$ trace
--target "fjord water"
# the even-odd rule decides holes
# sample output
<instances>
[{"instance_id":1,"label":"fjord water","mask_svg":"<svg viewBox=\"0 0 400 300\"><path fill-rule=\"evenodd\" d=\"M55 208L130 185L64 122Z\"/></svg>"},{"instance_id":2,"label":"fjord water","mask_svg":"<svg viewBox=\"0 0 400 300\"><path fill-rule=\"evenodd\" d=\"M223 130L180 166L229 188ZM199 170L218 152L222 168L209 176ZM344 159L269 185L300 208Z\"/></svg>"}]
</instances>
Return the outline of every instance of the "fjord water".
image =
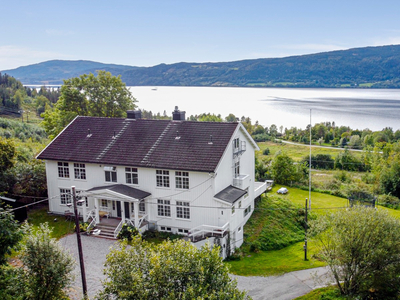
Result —
<instances>
[{"instance_id":1,"label":"fjord water","mask_svg":"<svg viewBox=\"0 0 400 300\"><path fill-rule=\"evenodd\" d=\"M186 117L203 113L209 113L220 114L223 118L232 112L236 117L249 116L253 123L258 120L259 124L266 126L273 124L289 128L293 126L304 129L310 122L310 108L312 112L312 124L323 122L335 122L336 126L349 126L353 129L362 129L381 130L385 127L391 127L395 130L400 129L400 89L303 89L281 88L242 88L220 87L130 87L132 94L138 101L139 108L156 113L166 111L169 116L176 105L186 113Z\"/></svg>"}]
</instances>

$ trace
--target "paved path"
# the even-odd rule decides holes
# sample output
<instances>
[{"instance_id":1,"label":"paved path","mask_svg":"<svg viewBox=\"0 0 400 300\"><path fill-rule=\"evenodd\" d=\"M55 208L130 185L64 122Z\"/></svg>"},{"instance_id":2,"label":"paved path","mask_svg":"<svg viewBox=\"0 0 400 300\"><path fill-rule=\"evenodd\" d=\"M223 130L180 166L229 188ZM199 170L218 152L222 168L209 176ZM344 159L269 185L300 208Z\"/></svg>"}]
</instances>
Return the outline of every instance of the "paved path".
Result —
<instances>
[{"instance_id":1,"label":"paved path","mask_svg":"<svg viewBox=\"0 0 400 300\"><path fill-rule=\"evenodd\" d=\"M289 273L279 276L259 277L261 276L249 277L232 275L233 278L237 279L239 290L246 290L253 300L289 300L308 293L315 288L328 284L327 278L326 280L327 268L314 268L316 269L303 270ZM91 300L101 288L101 280L105 279L102 272L104 263L108 252L115 242L114 240L109 240L81 235L87 282L88 294ZM82 299L82 283L81 279L76 234L71 234L59 240L61 246L71 253L77 262L75 270L75 280L69 294L72 299ZM318 277L320 282L316 283L314 278Z\"/></svg>"},{"instance_id":2,"label":"paved path","mask_svg":"<svg viewBox=\"0 0 400 300\"><path fill-rule=\"evenodd\" d=\"M246 290L253 300L290 300L308 293L314 289L319 287L326 286L329 282L327 275L327 268L314 268L316 269L311 269L292 272L279 276L274 276L262 277L260 276L248 277L232 275L232 277L237 279L239 290Z\"/></svg>"}]
</instances>

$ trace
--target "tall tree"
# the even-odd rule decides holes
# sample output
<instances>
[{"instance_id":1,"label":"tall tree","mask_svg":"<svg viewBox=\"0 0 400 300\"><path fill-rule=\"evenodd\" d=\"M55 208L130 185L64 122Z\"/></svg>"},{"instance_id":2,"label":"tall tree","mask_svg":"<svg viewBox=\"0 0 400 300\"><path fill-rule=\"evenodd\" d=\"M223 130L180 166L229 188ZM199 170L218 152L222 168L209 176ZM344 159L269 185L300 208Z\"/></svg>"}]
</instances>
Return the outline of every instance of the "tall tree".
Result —
<instances>
[{"instance_id":1,"label":"tall tree","mask_svg":"<svg viewBox=\"0 0 400 300\"><path fill-rule=\"evenodd\" d=\"M77 116L118 117L122 117L126 116L126 111L130 109L134 109L136 100L131 94L129 90L119 77L112 76L110 72L98 71L97 76L91 73L89 75L85 74L78 77L72 78L64 81L60 91L60 97L53 110L46 110L42 115L44 118L43 124L50 137L53 138L70 122Z\"/></svg>"}]
</instances>

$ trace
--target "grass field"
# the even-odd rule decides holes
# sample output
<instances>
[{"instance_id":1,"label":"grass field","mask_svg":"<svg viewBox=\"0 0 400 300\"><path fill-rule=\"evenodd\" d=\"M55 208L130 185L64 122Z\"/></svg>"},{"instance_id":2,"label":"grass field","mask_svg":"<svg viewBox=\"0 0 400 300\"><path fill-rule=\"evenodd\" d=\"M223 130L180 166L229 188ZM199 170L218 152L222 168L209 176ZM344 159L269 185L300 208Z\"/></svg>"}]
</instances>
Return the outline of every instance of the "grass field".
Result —
<instances>
[{"instance_id":1,"label":"grass field","mask_svg":"<svg viewBox=\"0 0 400 300\"><path fill-rule=\"evenodd\" d=\"M306 156L308 156L310 151L309 149L309 145L295 145L283 143L277 143L269 141L265 142L257 143L261 150L255 153L259 158L266 157L273 157L278 151L284 152L295 161L299 161ZM334 159L339 153L343 152L343 149L322 148L316 147L312 147L312 155L321 154L330 154ZM265 156L261 153L267 148L269 148L271 154ZM362 154L362 152L353 152L351 153L357 157L360 157Z\"/></svg>"},{"instance_id":2,"label":"grass field","mask_svg":"<svg viewBox=\"0 0 400 300\"><path fill-rule=\"evenodd\" d=\"M241 260L227 262L230 266L230 272L234 274L245 276L265 276L276 275L288 272L324 266L325 264L317 259L315 255L317 251L317 247L316 242L312 240L308 240L308 255L309 261L304 261L304 250L303 248L304 242L299 242L280 250L266 251L262 251L255 253L248 251L248 246L242 246L244 254ZM349 200L326 194L311 192L311 213L318 215L323 215L327 213L333 212L339 209L344 209L348 207L348 201ZM282 186L276 185L267 195L276 195L281 198L285 198L297 205L305 206L305 199L309 197L309 192L296 188L288 187L289 193L285 195L277 195L276 191ZM378 206L378 209L386 210L392 215L400 219L400 211ZM245 235L249 230L247 223L244 228Z\"/></svg>"}]
</instances>

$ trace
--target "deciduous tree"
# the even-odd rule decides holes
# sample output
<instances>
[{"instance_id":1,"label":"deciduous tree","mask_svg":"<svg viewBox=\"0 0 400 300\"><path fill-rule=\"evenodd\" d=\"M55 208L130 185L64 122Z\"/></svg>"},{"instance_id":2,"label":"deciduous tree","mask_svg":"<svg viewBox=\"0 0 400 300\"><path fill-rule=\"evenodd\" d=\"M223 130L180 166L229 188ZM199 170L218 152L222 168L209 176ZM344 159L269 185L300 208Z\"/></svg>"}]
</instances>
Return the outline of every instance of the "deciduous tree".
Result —
<instances>
[{"instance_id":1,"label":"deciduous tree","mask_svg":"<svg viewBox=\"0 0 400 300\"><path fill-rule=\"evenodd\" d=\"M316 236L320 246L319 257L326 262L340 291L344 295L358 296L357 299L397 299L400 291L400 249L400 224L399 220L390 215L386 211L357 206L347 210L341 210L335 213L320 218L312 224L312 229Z\"/></svg>"},{"instance_id":2,"label":"deciduous tree","mask_svg":"<svg viewBox=\"0 0 400 300\"><path fill-rule=\"evenodd\" d=\"M134 109L136 100L122 81L120 76L116 77L111 75L111 73L103 71L98 71L97 77L92 73L65 80L61 88L61 95L53 110L46 110L42 115L44 118L43 124L50 137L53 138L70 122L77 116L120 117L126 116L126 111L130 109Z\"/></svg>"}]
</instances>

